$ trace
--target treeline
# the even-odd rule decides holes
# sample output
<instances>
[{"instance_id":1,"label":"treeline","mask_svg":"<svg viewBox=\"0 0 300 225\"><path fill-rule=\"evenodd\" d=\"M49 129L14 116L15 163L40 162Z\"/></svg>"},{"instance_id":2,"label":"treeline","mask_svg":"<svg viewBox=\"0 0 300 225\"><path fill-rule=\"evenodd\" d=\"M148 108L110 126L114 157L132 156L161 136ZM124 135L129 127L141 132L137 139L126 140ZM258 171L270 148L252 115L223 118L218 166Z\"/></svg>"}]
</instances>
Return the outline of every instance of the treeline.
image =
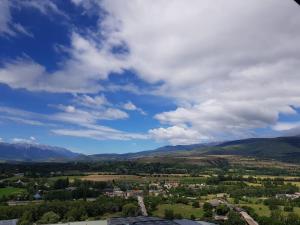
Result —
<instances>
[{"instance_id":1,"label":"treeline","mask_svg":"<svg viewBox=\"0 0 300 225\"><path fill-rule=\"evenodd\" d=\"M0 206L0 220L4 220L11 219L20 218L20 224L31 224L46 218L45 214L49 212L55 213L49 216L52 217L56 214L58 218L57 220L62 222L81 221L90 218L98 219L102 216L107 213L114 213L118 212L123 213L124 216L131 215L136 215L139 213L137 203L135 199L127 199L115 197L113 198L109 198L104 196L100 196L97 200L92 202L84 201L57 201L47 202L40 204L33 204L22 206Z\"/></svg>"},{"instance_id":2,"label":"treeline","mask_svg":"<svg viewBox=\"0 0 300 225\"><path fill-rule=\"evenodd\" d=\"M170 174L174 173L187 174L200 173L206 170L209 167L190 165L186 164L172 163L144 163L133 161L111 161L109 162L81 162L59 163L26 163L14 164L0 163L0 173L2 174L3 178L11 176L16 173L23 173L27 177L31 177L35 178L40 177L49 177L54 176L59 174L70 175L82 175L79 173L88 172L107 172L120 174L133 175L141 173L154 174Z\"/></svg>"}]
</instances>

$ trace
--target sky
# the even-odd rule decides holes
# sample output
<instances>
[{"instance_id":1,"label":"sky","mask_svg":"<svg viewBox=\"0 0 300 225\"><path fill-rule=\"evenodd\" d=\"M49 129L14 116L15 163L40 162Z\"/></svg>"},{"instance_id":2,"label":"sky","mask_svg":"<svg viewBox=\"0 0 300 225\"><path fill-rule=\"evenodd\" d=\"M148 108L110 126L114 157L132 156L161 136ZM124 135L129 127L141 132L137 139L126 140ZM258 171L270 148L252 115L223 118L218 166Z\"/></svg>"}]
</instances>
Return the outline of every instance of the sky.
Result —
<instances>
[{"instance_id":1,"label":"sky","mask_svg":"<svg viewBox=\"0 0 300 225\"><path fill-rule=\"evenodd\" d=\"M86 154L101 153L122 153L153 149L165 145L192 144L256 137L269 137L300 134L300 8L293 0L215 0L129 0L0 0L0 142L44 144L63 147Z\"/></svg>"}]
</instances>

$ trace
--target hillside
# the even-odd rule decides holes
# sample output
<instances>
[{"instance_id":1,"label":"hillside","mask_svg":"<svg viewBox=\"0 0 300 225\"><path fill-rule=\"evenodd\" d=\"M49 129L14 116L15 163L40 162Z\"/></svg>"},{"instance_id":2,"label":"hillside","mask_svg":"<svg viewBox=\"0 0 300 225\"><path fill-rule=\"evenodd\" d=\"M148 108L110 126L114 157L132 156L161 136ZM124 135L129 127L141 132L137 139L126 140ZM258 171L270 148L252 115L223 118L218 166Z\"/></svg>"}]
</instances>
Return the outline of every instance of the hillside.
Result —
<instances>
[{"instance_id":1,"label":"hillside","mask_svg":"<svg viewBox=\"0 0 300 225\"><path fill-rule=\"evenodd\" d=\"M44 161L71 160L75 159L81 155L77 153L73 152L63 148L49 146L45 145L33 144L20 143L16 144L12 143L0 143L0 160L5 161Z\"/></svg>"},{"instance_id":2,"label":"hillside","mask_svg":"<svg viewBox=\"0 0 300 225\"><path fill-rule=\"evenodd\" d=\"M221 144L203 149L195 149L189 154L194 155L235 155L249 157L253 157L261 159L271 159L288 162L300 162L300 137L297 136L293 137L288 137L266 138L257 138L225 142Z\"/></svg>"},{"instance_id":3,"label":"hillside","mask_svg":"<svg viewBox=\"0 0 300 225\"><path fill-rule=\"evenodd\" d=\"M208 156L219 156L230 155L242 157L251 157L264 160L274 160L286 162L300 163L300 136L295 136L293 137L261 138L255 138L231 141L220 143L201 144L191 145L165 146L154 150L123 154L101 154L88 156L91 160L132 160L137 159L145 161L155 161L175 159L187 160L188 158L192 159L194 157L201 157L208 158Z\"/></svg>"},{"instance_id":4,"label":"hillside","mask_svg":"<svg viewBox=\"0 0 300 225\"><path fill-rule=\"evenodd\" d=\"M20 144L4 143L0 143L0 160L5 161L85 161L121 160L137 160L135 159L146 161L175 160L187 160L188 158L197 157L207 158L211 156L219 156L230 155L242 157L251 157L259 159L298 163L300 162L300 137L296 136L292 137L262 138L256 138L231 141L220 143L198 144L188 145L166 146L152 150L133 153L117 154L104 154L86 155L75 153L63 148L54 147L43 145L19 143Z\"/></svg>"}]
</instances>

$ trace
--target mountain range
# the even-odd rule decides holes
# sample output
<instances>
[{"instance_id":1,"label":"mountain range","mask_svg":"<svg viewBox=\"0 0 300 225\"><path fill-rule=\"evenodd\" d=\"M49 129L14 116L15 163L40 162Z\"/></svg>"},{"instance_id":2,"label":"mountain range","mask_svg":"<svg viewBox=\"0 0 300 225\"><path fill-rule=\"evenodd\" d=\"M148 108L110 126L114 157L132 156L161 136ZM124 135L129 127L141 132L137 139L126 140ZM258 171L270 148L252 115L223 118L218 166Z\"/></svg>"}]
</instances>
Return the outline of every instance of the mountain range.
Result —
<instances>
[{"instance_id":1,"label":"mountain range","mask_svg":"<svg viewBox=\"0 0 300 225\"><path fill-rule=\"evenodd\" d=\"M163 157L195 157L211 155L232 155L246 157L252 157L260 159L269 159L288 162L300 162L300 136L294 136L292 137L260 138L255 138L222 142L223 143L217 142L205 144L182 145L172 146L166 146L158 148L154 150L144 151L134 153L116 154L104 154L86 155L73 152L64 148L54 147L45 145L21 143L0 143L0 160L3 161L78 161L76 160L85 161L114 160L132 160L144 158Z\"/></svg>"},{"instance_id":2,"label":"mountain range","mask_svg":"<svg viewBox=\"0 0 300 225\"><path fill-rule=\"evenodd\" d=\"M1 142L0 145L0 160L3 161L54 161L74 160L82 155L71 151L64 148L56 147L45 145L36 144L22 143L5 143Z\"/></svg>"}]
</instances>

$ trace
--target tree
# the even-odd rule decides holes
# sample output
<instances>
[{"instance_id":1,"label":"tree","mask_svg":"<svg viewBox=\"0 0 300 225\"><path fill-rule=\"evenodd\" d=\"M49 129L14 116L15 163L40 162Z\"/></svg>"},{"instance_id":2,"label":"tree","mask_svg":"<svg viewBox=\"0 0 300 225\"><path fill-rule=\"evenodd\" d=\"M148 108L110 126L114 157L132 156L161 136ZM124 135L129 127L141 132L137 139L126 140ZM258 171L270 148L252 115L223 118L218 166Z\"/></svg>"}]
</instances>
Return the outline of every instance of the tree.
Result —
<instances>
[{"instance_id":1,"label":"tree","mask_svg":"<svg viewBox=\"0 0 300 225\"><path fill-rule=\"evenodd\" d=\"M27 210L29 211L25 211L18 222L18 225L31 225L33 221L33 214L31 210Z\"/></svg>"},{"instance_id":2,"label":"tree","mask_svg":"<svg viewBox=\"0 0 300 225\"><path fill-rule=\"evenodd\" d=\"M195 220L196 218L194 214L191 214L190 218L191 220Z\"/></svg>"},{"instance_id":3,"label":"tree","mask_svg":"<svg viewBox=\"0 0 300 225\"><path fill-rule=\"evenodd\" d=\"M125 204L122 209L122 212L123 216L137 216L138 212L138 208L135 204L131 203L127 203L129 204Z\"/></svg>"},{"instance_id":4,"label":"tree","mask_svg":"<svg viewBox=\"0 0 300 225\"><path fill-rule=\"evenodd\" d=\"M300 218L297 214L293 213L289 213L286 219L286 224L289 225L300 225Z\"/></svg>"},{"instance_id":5,"label":"tree","mask_svg":"<svg viewBox=\"0 0 300 225\"><path fill-rule=\"evenodd\" d=\"M193 202L192 206L195 208L199 208L200 206L200 205L198 201L194 201L196 202Z\"/></svg>"},{"instance_id":6,"label":"tree","mask_svg":"<svg viewBox=\"0 0 300 225\"><path fill-rule=\"evenodd\" d=\"M213 216L213 209L212 205L207 202L205 202L203 206L204 213L203 216L205 218L209 218Z\"/></svg>"},{"instance_id":7,"label":"tree","mask_svg":"<svg viewBox=\"0 0 300 225\"><path fill-rule=\"evenodd\" d=\"M52 211L45 213L38 222L38 224L51 224L58 223L60 219L59 215L58 215Z\"/></svg>"},{"instance_id":8,"label":"tree","mask_svg":"<svg viewBox=\"0 0 300 225\"><path fill-rule=\"evenodd\" d=\"M293 212L294 208L293 210L293 206L285 206L284 209L284 211L289 212Z\"/></svg>"},{"instance_id":9,"label":"tree","mask_svg":"<svg viewBox=\"0 0 300 225\"><path fill-rule=\"evenodd\" d=\"M230 210L228 206L224 204L219 205L216 209L216 213L219 215L226 215Z\"/></svg>"},{"instance_id":10,"label":"tree","mask_svg":"<svg viewBox=\"0 0 300 225\"><path fill-rule=\"evenodd\" d=\"M245 225L245 223L241 218L239 214L233 211L232 211L231 212L230 211L228 215L228 219L225 223L225 225Z\"/></svg>"}]
</instances>

